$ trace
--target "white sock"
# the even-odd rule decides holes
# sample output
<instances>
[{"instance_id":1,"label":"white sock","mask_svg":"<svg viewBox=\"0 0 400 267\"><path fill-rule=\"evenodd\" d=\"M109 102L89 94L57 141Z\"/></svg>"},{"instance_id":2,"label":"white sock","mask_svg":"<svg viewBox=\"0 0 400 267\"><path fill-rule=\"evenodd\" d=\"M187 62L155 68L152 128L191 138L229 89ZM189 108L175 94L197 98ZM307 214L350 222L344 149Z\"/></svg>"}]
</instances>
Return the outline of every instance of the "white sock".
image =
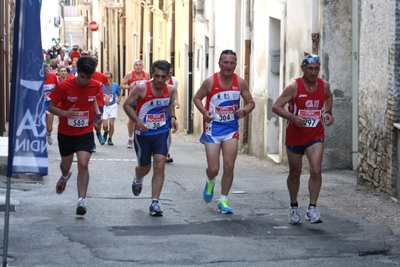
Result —
<instances>
[{"instance_id":1,"label":"white sock","mask_svg":"<svg viewBox=\"0 0 400 267\"><path fill-rule=\"evenodd\" d=\"M220 200L226 199L228 197L225 195L221 195L220 198Z\"/></svg>"},{"instance_id":2,"label":"white sock","mask_svg":"<svg viewBox=\"0 0 400 267\"><path fill-rule=\"evenodd\" d=\"M215 177L211 179L209 178L207 178L207 181L211 183L215 183Z\"/></svg>"},{"instance_id":3,"label":"white sock","mask_svg":"<svg viewBox=\"0 0 400 267\"><path fill-rule=\"evenodd\" d=\"M136 184L142 184L143 180L143 178L138 180L135 174L134 180Z\"/></svg>"}]
</instances>

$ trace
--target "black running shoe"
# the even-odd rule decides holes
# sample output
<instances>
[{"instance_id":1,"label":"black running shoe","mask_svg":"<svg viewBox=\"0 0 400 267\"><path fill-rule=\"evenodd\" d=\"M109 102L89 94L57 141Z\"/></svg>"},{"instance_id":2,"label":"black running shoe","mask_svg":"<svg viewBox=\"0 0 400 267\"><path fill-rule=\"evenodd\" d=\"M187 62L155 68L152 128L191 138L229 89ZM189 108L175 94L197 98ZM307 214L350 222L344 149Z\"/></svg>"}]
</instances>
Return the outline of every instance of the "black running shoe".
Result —
<instances>
[{"instance_id":1,"label":"black running shoe","mask_svg":"<svg viewBox=\"0 0 400 267\"><path fill-rule=\"evenodd\" d=\"M170 156L170 154L168 154L166 159L166 163L173 163L173 160Z\"/></svg>"},{"instance_id":2,"label":"black running shoe","mask_svg":"<svg viewBox=\"0 0 400 267\"><path fill-rule=\"evenodd\" d=\"M142 190L142 184L139 184L135 183L135 179L132 183L132 191L135 196L139 196Z\"/></svg>"},{"instance_id":3,"label":"black running shoe","mask_svg":"<svg viewBox=\"0 0 400 267\"><path fill-rule=\"evenodd\" d=\"M158 217L163 216L163 212L161 211L160 206L158 202L154 202L150 205L149 210L149 215L151 216Z\"/></svg>"}]
</instances>

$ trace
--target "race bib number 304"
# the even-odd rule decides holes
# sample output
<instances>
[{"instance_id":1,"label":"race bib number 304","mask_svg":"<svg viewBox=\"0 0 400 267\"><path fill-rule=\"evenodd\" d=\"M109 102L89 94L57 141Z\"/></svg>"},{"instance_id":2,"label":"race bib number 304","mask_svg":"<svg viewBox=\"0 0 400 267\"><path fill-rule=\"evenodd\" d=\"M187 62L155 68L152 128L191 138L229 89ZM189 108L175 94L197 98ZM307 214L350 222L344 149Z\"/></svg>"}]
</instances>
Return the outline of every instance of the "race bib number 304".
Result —
<instances>
[{"instance_id":1,"label":"race bib number 304","mask_svg":"<svg viewBox=\"0 0 400 267\"><path fill-rule=\"evenodd\" d=\"M165 125L166 124L166 120L165 113L161 113L163 114L147 114L146 117L146 125L148 129L152 129L154 130L159 128Z\"/></svg>"},{"instance_id":2,"label":"race bib number 304","mask_svg":"<svg viewBox=\"0 0 400 267\"><path fill-rule=\"evenodd\" d=\"M225 122L231 121L234 120L235 107L233 106L227 106L225 107L215 107L214 114L214 121Z\"/></svg>"},{"instance_id":3,"label":"race bib number 304","mask_svg":"<svg viewBox=\"0 0 400 267\"><path fill-rule=\"evenodd\" d=\"M68 125L74 127L87 127L89 124L89 111L75 111L72 117L70 118L68 118Z\"/></svg>"},{"instance_id":4,"label":"race bib number 304","mask_svg":"<svg viewBox=\"0 0 400 267\"><path fill-rule=\"evenodd\" d=\"M303 125L303 127L311 127L313 128L317 126L320 121L321 117L321 110L299 110L298 115L306 118L306 120Z\"/></svg>"}]
</instances>

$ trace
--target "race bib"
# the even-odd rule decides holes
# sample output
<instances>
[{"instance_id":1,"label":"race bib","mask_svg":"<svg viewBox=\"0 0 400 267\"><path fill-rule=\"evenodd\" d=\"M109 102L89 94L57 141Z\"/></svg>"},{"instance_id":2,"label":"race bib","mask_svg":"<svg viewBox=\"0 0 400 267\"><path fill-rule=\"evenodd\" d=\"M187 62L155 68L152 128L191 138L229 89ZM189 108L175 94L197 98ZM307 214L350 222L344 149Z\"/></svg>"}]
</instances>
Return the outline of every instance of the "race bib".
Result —
<instances>
[{"instance_id":1,"label":"race bib","mask_svg":"<svg viewBox=\"0 0 400 267\"><path fill-rule=\"evenodd\" d=\"M50 96L51 92L46 92L45 91L44 96L45 101L49 101L52 99L48 96Z\"/></svg>"},{"instance_id":2,"label":"race bib","mask_svg":"<svg viewBox=\"0 0 400 267\"><path fill-rule=\"evenodd\" d=\"M74 111L73 114L74 115L70 118L68 118L68 125L74 127L87 127L89 124L89 111Z\"/></svg>"},{"instance_id":3,"label":"race bib","mask_svg":"<svg viewBox=\"0 0 400 267\"><path fill-rule=\"evenodd\" d=\"M298 115L306 118L306 120L303 125L303 127L311 127L313 128L317 126L320 121L321 117L321 110L299 110Z\"/></svg>"},{"instance_id":4,"label":"race bib","mask_svg":"<svg viewBox=\"0 0 400 267\"><path fill-rule=\"evenodd\" d=\"M104 101L110 100L108 101L111 102L112 102L113 98L113 94L108 94L110 95L104 94Z\"/></svg>"},{"instance_id":5,"label":"race bib","mask_svg":"<svg viewBox=\"0 0 400 267\"><path fill-rule=\"evenodd\" d=\"M166 123L165 113L161 113L163 114L147 114L146 117L146 125L148 129L156 130L157 129L165 125Z\"/></svg>"},{"instance_id":6,"label":"race bib","mask_svg":"<svg viewBox=\"0 0 400 267\"><path fill-rule=\"evenodd\" d=\"M227 106L225 107L215 107L214 112L214 121L225 122L233 121L235 117L234 112L235 114L235 107L233 106Z\"/></svg>"}]
</instances>

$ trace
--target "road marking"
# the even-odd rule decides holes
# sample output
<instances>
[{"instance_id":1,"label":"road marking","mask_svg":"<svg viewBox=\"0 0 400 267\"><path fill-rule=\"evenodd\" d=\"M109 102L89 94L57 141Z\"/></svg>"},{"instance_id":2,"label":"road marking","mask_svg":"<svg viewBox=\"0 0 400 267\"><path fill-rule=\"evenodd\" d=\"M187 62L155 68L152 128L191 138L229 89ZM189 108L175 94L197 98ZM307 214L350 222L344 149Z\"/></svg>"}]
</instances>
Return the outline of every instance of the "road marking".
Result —
<instances>
[{"instance_id":1,"label":"road marking","mask_svg":"<svg viewBox=\"0 0 400 267\"><path fill-rule=\"evenodd\" d=\"M137 162L137 159L101 159L91 158L90 161L104 161L113 162L118 161L133 162ZM74 158L73 161L77 162L77 158ZM61 161L61 158L57 158L57 160Z\"/></svg>"}]
</instances>

